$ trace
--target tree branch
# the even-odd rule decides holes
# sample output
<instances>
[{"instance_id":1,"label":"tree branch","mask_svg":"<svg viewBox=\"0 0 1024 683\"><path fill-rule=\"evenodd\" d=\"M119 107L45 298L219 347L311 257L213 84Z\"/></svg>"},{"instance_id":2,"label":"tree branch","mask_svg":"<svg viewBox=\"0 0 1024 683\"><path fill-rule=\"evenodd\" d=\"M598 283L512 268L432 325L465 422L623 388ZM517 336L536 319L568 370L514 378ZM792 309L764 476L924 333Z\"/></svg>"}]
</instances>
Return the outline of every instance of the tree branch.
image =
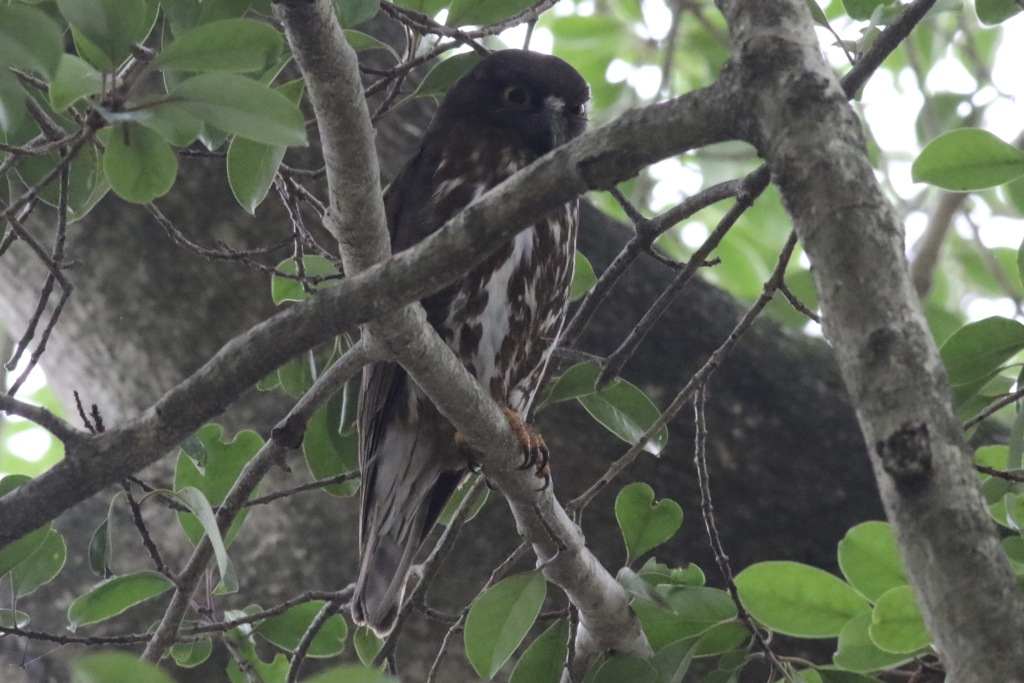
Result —
<instances>
[{"instance_id":1,"label":"tree branch","mask_svg":"<svg viewBox=\"0 0 1024 683\"><path fill-rule=\"evenodd\" d=\"M926 624L952 680L1014 680L1024 668L1024 644L1014 635L1024 629L1024 601L978 490L964 438L953 405L947 377L913 288L903 250L903 231L896 213L883 195L868 161L859 121L845 101L847 96L822 58L805 3L799 0L768 0L758 3L718 0L732 33L739 78L749 96L750 138L765 157L810 260L822 306L825 333L832 344L870 452L883 502L897 537Z\"/></svg>"}]
</instances>

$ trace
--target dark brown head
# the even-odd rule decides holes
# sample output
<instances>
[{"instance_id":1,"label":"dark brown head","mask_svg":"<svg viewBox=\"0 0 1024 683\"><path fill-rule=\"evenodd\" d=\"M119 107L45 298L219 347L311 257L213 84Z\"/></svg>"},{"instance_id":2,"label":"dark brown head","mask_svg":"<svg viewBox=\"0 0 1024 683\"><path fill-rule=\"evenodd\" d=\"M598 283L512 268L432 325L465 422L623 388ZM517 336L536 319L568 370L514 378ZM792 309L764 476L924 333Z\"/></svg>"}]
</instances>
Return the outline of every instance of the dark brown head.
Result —
<instances>
[{"instance_id":1,"label":"dark brown head","mask_svg":"<svg viewBox=\"0 0 1024 683\"><path fill-rule=\"evenodd\" d=\"M431 133L445 135L460 135L479 136L503 145L525 145L538 157L582 133L586 126L586 104L589 99L589 85L574 68L559 58L529 51L509 49L493 53L480 61L449 90L431 124Z\"/></svg>"}]
</instances>

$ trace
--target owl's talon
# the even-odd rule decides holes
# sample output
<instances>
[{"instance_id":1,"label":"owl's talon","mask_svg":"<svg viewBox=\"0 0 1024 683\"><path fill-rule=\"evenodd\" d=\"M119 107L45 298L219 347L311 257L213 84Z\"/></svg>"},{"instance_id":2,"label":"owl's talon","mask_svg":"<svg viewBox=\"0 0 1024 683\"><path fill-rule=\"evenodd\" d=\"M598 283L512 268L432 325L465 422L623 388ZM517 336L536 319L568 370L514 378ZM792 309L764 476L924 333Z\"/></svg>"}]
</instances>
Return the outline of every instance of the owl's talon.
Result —
<instances>
[{"instance_id":1,"label":"owl's talon","mask_svg":"<svg viewBox=\"0 0 1024 683\"><path fill-rule=\"evenodd\" d=\"M526 423L518 413L507 406L502 405L501 409L518 440L523 452L523 462L517 469L524 470L533 468L537 477L546 479L550 478L550 452L541 435Z\"/></svg>"}]
</instances>

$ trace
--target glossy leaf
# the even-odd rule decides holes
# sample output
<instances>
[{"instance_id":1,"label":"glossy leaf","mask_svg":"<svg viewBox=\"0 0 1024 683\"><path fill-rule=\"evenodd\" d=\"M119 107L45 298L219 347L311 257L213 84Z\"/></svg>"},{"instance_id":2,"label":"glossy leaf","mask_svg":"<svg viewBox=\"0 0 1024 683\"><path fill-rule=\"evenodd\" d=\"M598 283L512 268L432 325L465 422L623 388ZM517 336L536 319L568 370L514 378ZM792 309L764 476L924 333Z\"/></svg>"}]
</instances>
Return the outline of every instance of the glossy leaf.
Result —
<instances>
[{"instance_id":1,"label":"glossy leaf","mask_svg":"<svg viewBox=\"0 0 1024 683\"><path fill-rule=\"evenodd\" d=\"M380 0L332 0L339 23L344 27L348 28L366 21L374 17L379 10L380 4Z\"/></svg>"},{"instance_id":2,"label":"glossy leaf","mask_svg":"<svg viewBox=\"0 0 1024 683\"><path fill-rule=\"evenodd\" d=\"M272 25L251 19L238 18L217 21L199 26L178 36L161 50L154 58L151 65L155 68L205 72L223 71L232 72L248 72L265 70L278 61L285 47L284 39Z\"/></svg>"},{"instance_id":3,"label":"glossy leaf","mask_svg":"<svg viewBox=\"0 0 1024 683\"><path fill-rule=\"evenodd\" d=\"M539 572L528 572L509 577L496 584L474 602L467 618L464 634L464 642L467 656L476 673L487 680L492 679L520 644L534 623L546 596L546 581Z\"/></svg>"},{"instance_id":4,"label":"glossy leaf","mask_svg":"<svg viewBox=\"0 0 1024 683\"><path fill-rule=\"evenodd\" d=\"M102 92L103 84L103 75L79 57L69 54L63 54L57 67L56 74L49 87L49 96L51 105L55 111L63 111L82 98Z\"/></svg>"},{"instance_id":5,"label":"glossy leaf","mask_svg":"<svg viewBox=\"0 0 1024 683\"><path fill-rule=\"evenodd\" d=\"M843 5L851 19L859 20L866 20L870 19L874 11L879 7L887 4L891 4L892 0L843 0Z\"/></svg>"},{"instance_id":6,"label":"glossy leaf","mask_svg":"<svg viewBox=\"0 0 1024 683\"><path fill-rule=\"evenodd\" d=\"M298 107L283 94L251 79L236 74L219 72L202 74L188 79L175 86L170 93L177 101L177 106L196 116L209 125L254 141L272 145L295 146L307 146L304 117Z\"/></svg>"},{"instance_id":7,"label":"glossy leaf","mask_svg":"<svg viewBox=\"0 0 1024 683\"><path fill-rule=\"evenodd\" d=\"M0 68L13 67L32 72L37 72L47 77L53 77L64 49L61 29L50 17L38 9L21 4L0 3Z\"/></svg>"},{"instance_id":8,"label":"glossy leaf","mask_svg":"<svg viewBox=\"0 0 1024 683\"><path fill-rule=\"evenodd\" d=\"M174 496L182 503L190 509L203 528L213 547L216 560L221 579L215 593L220 594L237 592L239 586L237 576L232 562L229 557L212 508L202 491L192 486L186 486L174 492Z\"/></svg>"},{"instance_id":9,"label":"glossy leaf","mask_svg":"<svg viewBox=\"0 0 1024 683\"><path fill-rule=\"evenodd\" d=\"M652 647L657 650L675 641L704 633L717 624L734 619L737 614L736 605L724 590L704 587L690 588L664 587L658 589L671 608L667 610L646 601L635 601L633 606Z\"/></svg>"},{"instance_id":10,"label":"glossy leaf","mask_svg":"<svg viewBox=\"0 0 1024 683\"><path fill-rule=\"evenodd\" d=\"M103 170L111 188L121 198L134 203L147 203L167 193L173 185L177 175L178 164L177 157L166 141L150 129L130 122L112 130L106 141L106 149L103 156Z\"/></svg>"},{"instance_id":11,"label":"glossy leaf","mask_svg":"<svg viewBox=\"0 0 1024 683\"><path fill-rule=\"evenodd\" d=\"M11 572L13 592L17 596L23 597L32 593L39 587L52 581L63 569L67 556L66 544L63 536L53 529L50 529L37 549L23 561L14 567Z\"/></svg>"},{"instance_id":12,"label":"glossy leaf","mask_svg":"<svg viewBox=\"0 0 1024 683\"><path fill-rule=\"evenodd\" d=\"M558 683L561 679L567 655L567 648L569 629L566 619L558 619L550 626L527 648L519 659L508 683Z\"/></svg>"},{"instance_id":13,"label":"glossy leaf","mask_svg":"<svg viewBox=\"0 0 1024 683\"><path fill-rule=\"evenodd\" d=\"M370 629L364 626L359 626L355 631L353 635L353 644L360 661L366 666L371 666L374 659L384 645L384 641L379 637Z\"/></svg>"},{"instance_id":14,"label":"glossy leaf","mask_svg":"<svg viewBox=\"0 0 1024 683\"><path fill-rule=\"evenodd\" d=\"M23 628L29 624L31 620L29 614L16 610L0 608L0 625L9 628Z\"/></svg>"},{"instance_id":15,"label":"glossy leaf","mask_svg":"<svg viewBox=\"0 0 1024 683\"><path fill-rule=\"evenodd\" d=\"M852 618L843 628L839 635L837 650L833 657L834 663L842 668L857 672L866 672L897 667L913 658L913 654L894 654L880 649L872 640L868 632L873 618L869 612Z\"/></svg>"},{"instance_id":16,"label":"glossy leaf","mask_svg":"<svg viewBox=\"0 0 1024 683\"><path fill-rule=\"evenodd\" d=\"M975 8L979 19L984 23L990 25L997 25L1014 16L1022 11L1021 5L1013 0L975 0Z\"/></svg>"},{"instance_id":17,"label":"glossy leaf","mask_svg":"<svg viewBox=\"0 0 1024 683\"><path fill-rule=\"evenodd\" d=\"M256 209L265 198L275 178L287 148L279 145L268 145L236 136L229 146L227 157L227 171L229 183L234 195L242 207L253 216ZM297 104L301 98L304 84L301 79L282 86L279 90Z\"/></svg>"},{"instance_id":18,"label":"glossy leaf","mask_svg":"<svg viewBox=\"0 0 1024 683\"><path fill-rule=\"evenodd\" d=\"M261 437L253 431L242 431L230 442L222 442L223 428L216 424L208 424L197 430L196 435L202 442L208 455L207 466L201 471L187 455L179 454L175 471L174 489L178 490L191 486L202 492L210 505L219 505L223 500L244 467L263 444ZM178 512L177 517L186 535L193 544L198 544L205 532L203 526L192 513ZM225 545L230 545L247 516L249 509L245 507L238 515L225 536Z\"/></svg>"},{"instance_id":19,"label":"glossy leaf","mask_svg":"<svg viewBox=\"0 0 1024 683\"><path fill-rule=\"evenodd\" d=\"M183 668L193 668L203 663L209 658L212 653L212 640L208 637L201 640L181 643L177 643L171 646L169 653L174 660L176 665Z\"/></svg>"},{"instance_id":20,"label":"glossy leaf","mask_svg":"<svg viewBox=\"0 0 1024 683\"><path fill-rule=\"evenodd\" d=\"M306 255L302 257L303 273L306 277L335 276L331 279L325 280L308 285L313 291L334 285L340 282L338 278L339 271L336 265L324 257L317 255ZM286 301L301 301L307 299L309 295L302 283L294 279L277 276L273 276L271 280L271 296L274 303L278 305ZM299 272L294 259L289 258L277 264L276 268L283 273L295 275Z\"/></svg>"},{"instance_id":21,"label":"glossy leaf","mask_svg":"<svg viewBox=\"0 0 1024 683\"><path fill-rule=\"evenodd\" d=\"M50 531L51 526L49 523L8 544L0 549L0 577L2 577L22 562L28 558L42 545ZM0 480L0 498L28 481L30 481L29 477L22 475L9 475Z\"/></svg>"},{"instance_id":22,"label":"glossy leaf","mask_svg":"<svg viewBox=\"0 0 1024 683\"><path fill-rule=\"evenodd\" d=\"M480 26L494 23L513 16L522 11L536 4L536 0L453 0L450 5L446 25L451 26L475 25Z\"/></svg>"},{"instance_id":23,"label":"glossy leaf","mask_svg":"<svg viewBox=\"0 0 1024 683\"><path fill-rule=\"evenodd\" d=\"M131 683L173 683L171 678L154 664L138 659L137 655L126 652L111 651L86 655L69 663L73 683L111 683L115 681L131 681Z\"/></svg>"},{"instance_id":24,"label":"glossy leaf","mask_svg":"<svg viewBox=\"0 0 1024 683\"><path fill-rule=\"evenodd\" d=\"M14 74L8 69L0 67L0 134L7 134L23 126L28 118L25 103L28 96ZM8 192L0 192L0 197L7 199ZM6 186L2 189L6 190Z\"/></svg>"},{"instance_id":25,"label":"glossy leaf","mask_svg":"<svg viewBox=\"0 0 1024 683\"><path fill-rule=\"evenodd\" d=\"M628 485L621 490L615 501L615 515L623 536L627 549L627 565L632 563L641 555L670 539L682 525L683 511L676 501L668 499L659 500L656 504L654 490L645 483L637 482Z\"/></svg>"},{"instance_id":26,"label":"glossy leaf","mask_svg":"<svg viewBox=\"0 0 1024 683\"><path fill-rule=\"evenodd\" d=\"M789 635L808 638L836 637L849 620L870 610L868 603L849 585L831 574L811 566L787 561L760 562L743 570L735 579L741 600L753 617L771 629Z\"/></svg>"},{"instance_id":27,"label":"glossy leaf","mask_svg":"<svg viewBox=\"0 0 1024 683\"><path fill-rule=\"evenodd\" d=\"M658 672L645 660L632 655L616 654L609 657L597 665L594 670L587 675L584 683L622 683L627 680L631 683L655 683L658 678Z\"/></svg>"},{"instance_id":28,"label":"glossy leaf","mask_svg":"<svg viewBox=\"0 0 1024 683\"><path fill-rule=\"evenodd\" d=\"M357 665L342 665L328 670L308 678L303 678L303 683L401 683L399 679L376 669Z\"/></svg>"},{"instance_id":29,"label":"glossy leaf","mask_svg":"<svg viewBox=\"0 0 1024 683\"><path fill-rule=\"evenodd\" d=\"M462 502L469 493L478 475L470 475L455 491L446 503L438 518L438 523L443 525L448 526ZM479 513L489 496L489 490L485 487L478 492L477 498L464 519L465 523L471 520Z\"/></svg>"},{"instance_id":30,"label":"glossy leaf","mask_svg":"<svg viewBox=\"0 0 1024 683\"><path fill-rule=\"evenodd\" d=\"M1011 319L993 316L964 326L952 335L941 347L940 354L945 365L958 402L961 403L975 394L999 369L1010 358L1024 348L1024 324Z\"/></svg>"},{"instance_id":31,"label":"glossy leaf","mask_svg":"<svg viewBox=\"0 0 1024 683\"><path fill-rule=\"evenodd\" d=\"M1024 175L1024 152L986 131L970 128L964 128L945 133L928 144L912 164L912 177L915 182L926 182L953 191L973 191L1002 184Z\"/></svg>"},{"instance_id":32,"label":"glossy leaf","mask_svg":"<svg viewBox=\"0 0 1024 683\"><path fill-rule=\"evenodd\" d=\"M174 587L168 578L154 571L144 571L116 577L98 584L74 601L68 609L69 630L74 631L80 626L102 621L118 615L132 607L162 594Z\"/></svg>"},{"instance_id":33,"label":"glossy leaf","mask_svg":"<svg viewBox=\"0 0 1024 683\"><path fill-rule=\"evenodd\" d=\"M870 638L878 647L887 652L898 653L914 653L929 645L931 641L913 596L911 586L899 586L888 591L879 598L872 613L872 623L869 629Z\"/></svg>"},{"instance_id":34,"label":"glossy leaf","mask_svg":"<svg viewBox=\"0 0 1024 683\"><path fill-rule=\"evenodd\" d=\"M474 52L469 52L453 56L440 62L430 70L411 97L430 96L440 100L453 84L473 67L482 58Z\"/></svg>"},{"instance_id":35,"label":"glossy leaf","mask_svg":"<svg viewBox=\"0 0 1024 683\"><path fill-rule=\"evenodd\" d=\"M890 525L884 522L870 521L858 525L849 530L839 544L838 551L838 563L848 582L870 601L876 601L881 594L894 587L908 584L894 537Z\"/></svg>"},{"instance_id":36,"label":"glossy leaf","mask_svg":"<svg viewBox=\"0 0 1024 683\"><path fill-rule=\"evenodd\" d=\"M573 301L577 300L583 296L593 287L597 280L595 272L589 260L581 252L575 251L575 264L572 281L570 287L570 300Z\"/></svg>"},{"instance_id":37,"label":"glossy leaf","mask_svg":"<svg viewBox=\"0 0 1024 683\"><path fill-rule=\"evenodd\" d=\"M342 433L340 422L345 395L340 391L317 411L308 423L302 446L307 465L315 479L325 479L348 472L354 473L354 478L345 482L327 487L323 490L335 496L346 497L353 495L359 487L358 468L358 437L354 431Z\"/></svg>"},{"instance_id":38,"label":"glossy leaf","mask_svg":"<svg viewBox=\"0 0 1024 683\"><path fill-rule=\"evenodd\" d=\"M630 444L635 444L661 415L658 409L640 389L623 379L617 379L600 391L595 391L595 385L601 371L598 366L588 363L580 363L569 368L556 381L540 407L575 397L593 417L615 435ZM659 454L668 440L668 429L663 426L644 446L644 450L655 455Z\"/></svg>"},{"instance_id":39,"label":"glossy leaf","mask_svg":"<svg viewBox=\"0 0 1024 683\"><path fill-rule=\"evenodd\" d=\"M393 54L398 59L397 55L391 46L368 34L347 28L344 32L346 39L352 48L357 52L373 49L384 49Z\"/></svg>"},{"instance_id":40,"label":"glossy leaf","mask_svg":"<svg viewBox=\"0 0 1024 683\"><path fill-rule=\"evenodd\" d=\"M294 606L283 613L270 618L259 624L254 632L283 649L292 652L297 648L304 634L325 603L324 601L311 601ZM337 613L328 618L311 643L306 655L312 657L330 657L338 654L343 650L348 631L348 627L342 615Z\"/></svg>"},{"instance_id":41,"label":"glossy leaf","mask_svg":"<svg viewBox=\"0 0 1024 683\"><path fill-rule=\"evenodd\" d=\"M130 55L132 45L143 41L149 33L156 19L157 3L149 1L135 0L128 2L121 0L56 0L59 10L69 23L105 55L108 60L107 67L116 66Z\"/></svg>"}]
</instances>

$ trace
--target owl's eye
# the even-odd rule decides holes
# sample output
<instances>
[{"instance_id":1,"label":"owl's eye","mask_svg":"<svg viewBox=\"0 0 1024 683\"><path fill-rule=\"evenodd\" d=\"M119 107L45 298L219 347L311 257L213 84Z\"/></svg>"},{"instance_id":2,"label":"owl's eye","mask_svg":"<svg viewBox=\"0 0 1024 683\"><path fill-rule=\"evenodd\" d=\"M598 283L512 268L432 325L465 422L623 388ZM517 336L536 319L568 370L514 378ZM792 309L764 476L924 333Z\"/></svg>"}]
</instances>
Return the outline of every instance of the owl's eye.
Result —
<instances>
[{"instance_id":1,"label":"owl's eye","mask_svg":"<svg viewBox=\"0 0 1024 683\"><path fill-rule=\"evenodd\" d=\"M521 86L515 85L505 87L502 93L503 98L512 105L519 107L524 107L530 104L531 101L530 96L526 89Z\"/></svg>"},{"instance_id":2,"label":"owl's eye","mask_svg":"<svg viewBox=\"0 0 1024 683\"><path fill-rule=\"evenodd\" d=\"M570 110L571 115L581 119L587 119L587 113L585 104L579 104Z\"/></svg>"}]
</instances>

